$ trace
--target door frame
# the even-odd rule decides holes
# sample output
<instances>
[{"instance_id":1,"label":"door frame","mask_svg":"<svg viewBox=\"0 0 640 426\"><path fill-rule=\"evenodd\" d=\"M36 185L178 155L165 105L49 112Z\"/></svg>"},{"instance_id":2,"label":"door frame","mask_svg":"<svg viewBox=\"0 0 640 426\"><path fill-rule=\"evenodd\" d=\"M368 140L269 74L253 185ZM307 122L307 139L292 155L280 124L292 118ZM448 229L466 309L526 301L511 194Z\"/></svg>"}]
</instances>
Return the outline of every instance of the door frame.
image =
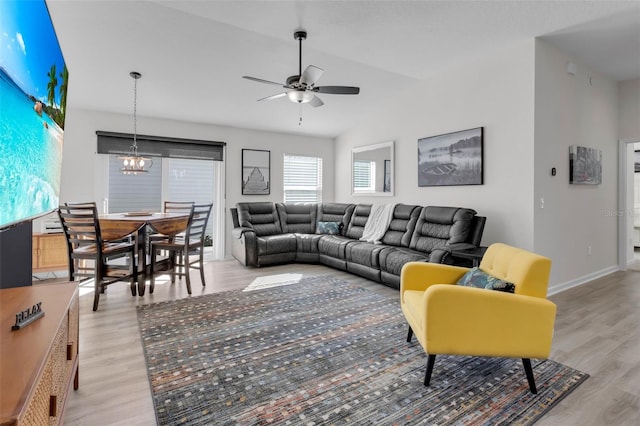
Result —
<instances>
[{"instance_id":1,"label":"door frame","mask_svg":"<svg viewBox=\"0 0 640 426\"><path fill-rule=\"evenodd\" d=\"M640 138L634 138L632 139L623 139L619 140L618 153L619 151L618 162L618 217L618 265L620 270L626 270L628 265L629 244L628 241L629 236L627 231L628 223L628 217L633 218L632 210L633 206L629 206L627 202L627 194L630 189L627 184L628 171L628 164L627 147L631 144L640 143Z\"/></svg>"}]
</instances>

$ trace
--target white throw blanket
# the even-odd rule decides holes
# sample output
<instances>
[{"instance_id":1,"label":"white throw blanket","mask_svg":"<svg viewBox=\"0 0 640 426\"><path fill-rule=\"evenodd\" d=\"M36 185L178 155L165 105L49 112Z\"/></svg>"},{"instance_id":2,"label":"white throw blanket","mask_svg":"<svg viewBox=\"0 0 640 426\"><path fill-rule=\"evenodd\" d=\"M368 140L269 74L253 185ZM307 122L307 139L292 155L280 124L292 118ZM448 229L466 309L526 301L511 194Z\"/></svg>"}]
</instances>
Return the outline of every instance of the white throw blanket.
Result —
<instances>
[{"instance_id":1,"label":"white throw blanket","mask_svg":"<svg viewBox=\"0 0 640 426\"><path fill-rule=\"evenodd\" d=\"M387 230L393 216L394 204L373 204L367 221L365 224L363 234L360 240L372 243L379 244L381 243L381 239Z\"/></svg>"}]
</instances>

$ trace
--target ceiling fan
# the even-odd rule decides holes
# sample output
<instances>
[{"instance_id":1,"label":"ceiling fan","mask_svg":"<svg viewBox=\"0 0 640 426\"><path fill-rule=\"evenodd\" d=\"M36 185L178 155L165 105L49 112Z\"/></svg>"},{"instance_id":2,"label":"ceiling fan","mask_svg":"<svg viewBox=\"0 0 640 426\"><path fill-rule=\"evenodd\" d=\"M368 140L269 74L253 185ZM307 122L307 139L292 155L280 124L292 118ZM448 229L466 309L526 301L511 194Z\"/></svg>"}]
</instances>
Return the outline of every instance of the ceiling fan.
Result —
<instances>
[{"instance_id":1,"label":"ceiling fan","mask_svg":"<svg viewBox=\"0 0 640 426\"><path fill-rule=\"evenodd\" d=\"M359 87L345 86L315 86L316 83L323 73L322 69L316 66L310 65L302 72L302 41L306 39L307 35L306 31L296 31L293 38L299 41L299 71L298 75L294 75L287 78L285 84L270 81L250 76L242 76L246 79L262 83L279 86L289 90L288 91L274 95L259 99L257 101L270 100L287 96L293 102L301 104L308 103L315 107L322 106L324 103L315 93L354 95L358 94L360 90Z\"/></svg>"}]
</instances>

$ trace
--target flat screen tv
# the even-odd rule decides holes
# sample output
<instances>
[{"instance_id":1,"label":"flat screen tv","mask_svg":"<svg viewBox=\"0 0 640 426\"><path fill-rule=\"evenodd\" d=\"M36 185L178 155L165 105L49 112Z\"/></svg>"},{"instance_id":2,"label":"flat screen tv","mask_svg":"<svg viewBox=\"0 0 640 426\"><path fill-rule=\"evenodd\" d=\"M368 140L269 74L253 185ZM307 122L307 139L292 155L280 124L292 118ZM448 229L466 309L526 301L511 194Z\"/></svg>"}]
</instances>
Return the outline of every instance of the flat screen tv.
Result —
<instances>
[{"instance_id":1,"label":"flat screen tv","mask_svg":"<svg viewBox=\"0 0 640 426\"><path fill-rule=\"evenodd\" d=\"M52 211L58 207L59 201L64 128L68 79L68 72L45 0L0 0L0 93L0 231Z\"/></svg>"}]
</instances>

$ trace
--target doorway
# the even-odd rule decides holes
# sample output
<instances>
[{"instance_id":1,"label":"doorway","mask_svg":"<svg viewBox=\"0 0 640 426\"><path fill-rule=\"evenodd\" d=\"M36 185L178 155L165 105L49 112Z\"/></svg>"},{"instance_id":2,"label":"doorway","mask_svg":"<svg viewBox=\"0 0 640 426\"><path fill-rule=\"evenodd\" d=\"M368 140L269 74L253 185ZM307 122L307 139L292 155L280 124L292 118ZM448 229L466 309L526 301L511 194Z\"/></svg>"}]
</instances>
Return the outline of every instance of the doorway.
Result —
<instances>
[{"instance_id":1,"label":"doorway","mask_svg":"<svg viewBox=\"0 0 640 426\"><path fill-rule=\"evenodd\" d=\"M154 163L146 174L134 176L121 174L121 162L116 155L104 155L106 177L103 181L102 213L116 213L132 211L161 211L164 201L190 201L200 204L213 203L214 207L207 225L205 244L205 261L224 259L224 187L224 162L198 159L172 158L155 158Z\"/></svg>"},{"instance_id":2,"label":"doorway","mask_svg":"<svg viewBox=\"0 0 640 426\"><path fill-rule=\"evenodd\" d=\"M619 254L618 259L619 268L623 270L627 269L640 270L640 139L619 140L619 209L618 213L619 223L618 250Z\"/></svg>"}]
</instances>

